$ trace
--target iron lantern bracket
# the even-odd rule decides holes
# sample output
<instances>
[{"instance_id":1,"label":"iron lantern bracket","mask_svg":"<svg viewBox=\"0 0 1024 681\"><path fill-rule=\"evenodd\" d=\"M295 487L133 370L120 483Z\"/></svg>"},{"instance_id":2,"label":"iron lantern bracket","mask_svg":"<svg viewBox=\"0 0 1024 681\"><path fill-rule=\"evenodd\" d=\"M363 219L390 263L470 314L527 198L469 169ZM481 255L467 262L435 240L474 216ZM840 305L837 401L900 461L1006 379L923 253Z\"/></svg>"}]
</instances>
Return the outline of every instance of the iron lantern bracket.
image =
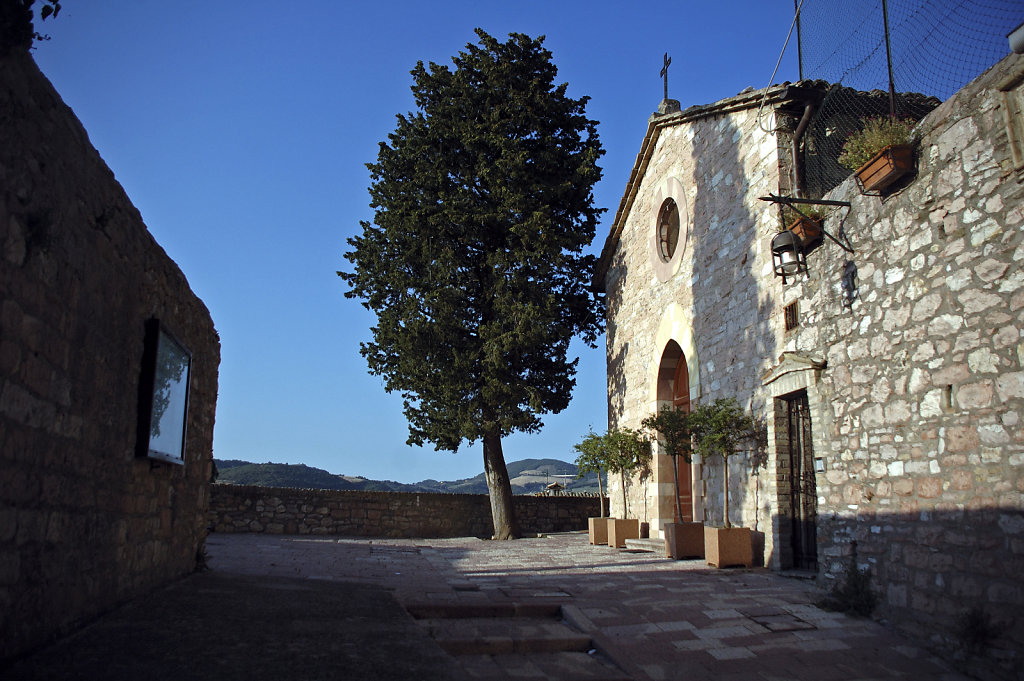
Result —
<instances>
[{"instance_id":1,"label":"iron lantern bracket","mask_svg":"<svg viewBox=\"0 0 1024 681\"><path fill-rule=\"evenodd\" d=\"M760 200L782 205L786 206L793 210L803 217L808 219L812 219L800 210L799 205L808 206L817 206L836 207L850 209L852 204L847 201L841 201L821 199L807 199L795 197L787 197L770 194L766 197L760 197ZM854 249L849 244L845 236L843 238L846 243L838 239L827 231L822 224L821 232L848 253L853 253Z\"/></svg>"}]
</instances>

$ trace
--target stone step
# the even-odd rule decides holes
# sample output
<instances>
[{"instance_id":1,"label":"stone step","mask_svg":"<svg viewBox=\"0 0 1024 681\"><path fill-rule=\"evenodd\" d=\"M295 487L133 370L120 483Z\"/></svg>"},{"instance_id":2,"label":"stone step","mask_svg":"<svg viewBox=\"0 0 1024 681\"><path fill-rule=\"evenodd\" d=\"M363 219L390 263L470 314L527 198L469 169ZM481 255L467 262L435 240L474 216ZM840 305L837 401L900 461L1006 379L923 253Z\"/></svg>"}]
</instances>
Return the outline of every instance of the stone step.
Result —
<instances>
[{"instance_id":1,"label":"stone step","mask_svg":"<svg viewBox=\"0 0 1024 681\"><path fill-rule=\"evenodd\" d=\"M416 619L493 618L527 617L556 619L561 617L561 605L557 603L523 603L511 602L479 603L411 603L405 605L405 609Z\"/></svg>"},{"instance_id":2,"label":"stone step","mask_svg":"<svg viewBox=\"0 0 1024 681\"><path fill-rule=\"evenodd\" d=\"M562 652L560 653L539 653L517 656L464 655L457 658L460 665L470 678L491 681L521 681L525 679L557 679L561 681L630 681L631 677L626 675L601 656L590 652Z\"/></svg>"},{"instance_id":3,"label":"stone step","mask_svg":"<svg viewBox=\"0 0 1024 681\"><path fill-rule=\"evenodd\" d=\"M549 602L531 603L509 602L490 603L413 603L404 605L406 609L446 653L454 657L470 678L492 681L509 681L531 678L559 679L566 681L628 681L629 677L597 650L591 637L582 633L564 620L561 604Z\"/></svg>"},{"instance_id":4,"label":"stone step","mask_svg":"<svg viewBox=\"0 0 1024 681\"><path fill-rule=\"evenodd\" d=\"M442 648L451 655L508 655L524 653L585 652L592 648L591 638L578 632L558 620L520 617L487 617L466 619L422 619L418 622Z\"/></svg>"},{"instance_id":5,"label":"stone step","mask_svg":"<svg viewBox=\"0 0 1024 681\"><path fill-rule=\"evenodd\" d=\"M637 551L647 551L655 553L662 556L666 555L666 549L665 540L661 538L633 538L625 540L626 550Z\"/></svg>"}]
</instances>

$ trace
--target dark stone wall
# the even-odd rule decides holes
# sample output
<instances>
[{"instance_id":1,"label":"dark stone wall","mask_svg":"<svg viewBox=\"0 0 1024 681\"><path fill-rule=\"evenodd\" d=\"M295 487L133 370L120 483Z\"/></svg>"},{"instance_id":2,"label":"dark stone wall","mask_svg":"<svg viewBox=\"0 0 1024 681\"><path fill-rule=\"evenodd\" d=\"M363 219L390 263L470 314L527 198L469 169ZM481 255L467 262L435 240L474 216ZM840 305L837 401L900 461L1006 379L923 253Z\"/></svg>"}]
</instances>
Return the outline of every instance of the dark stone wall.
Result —
<instances>
[{"instance_id":1,"label":"dark stone wall","mask_svg":"<svg viewBox=\"0 0 1024 681\"><path fill-rule=\"evenodd\" d=\"M191 571L205 536L220 344L208 310L192 292L181 271L150 235L139 214L92 145L80 123L38 69L25 48L0 57L0 472L0 659L23 652L126 599ZM145 320L159 317L194 353L185 466L157 465L135 457L139 383Z\"/></svg>"},{"instance_id":2,"label":"dark stone wall","mask_svg":"<svg viewBox=\"0 0 1024 681\"><path fill-rule=\"evenodd\" d=\"M475 536L491 537L493 530L489 501L487 495L314 490L216 484L211 489L210 526L214 532L264 532L268 533L423 538ZM514 496L514 508L522 531L531 533L587 530L587 518L599 515L598 499L594 497L550 497Z\"/></svg>"},{"instance_id":3,"label":"dark stone wall","mask_svg":"<svg viewBox=\"0 0 1024 681\"><path fill-rule=\"evenodd\" d=\"M1008 95L1024 81L1024 57L1011 54L926 116L917 128L916 171L883 197L862 195L851 178L825 197L852 203L829 216L825 229L848 237L855 253L846 253L828 241L808 257L811 272L786 289L786 300L799 300L802 326L786 335L789 350L802 351L828 364L807 389L818 396L819 409L813 414L814 454L822 468L816 476L818 558L824 585L840 581L851 560L870 571L881 602L877 614L970 668L972 675L987 679L1019 679L1024 637L1024 445L1024 268L1024 168L1015 163L1008 134ZM968 650L979 630L967 626L973 616L995 627L982 655Z\"/></svg>"}]
</instances>

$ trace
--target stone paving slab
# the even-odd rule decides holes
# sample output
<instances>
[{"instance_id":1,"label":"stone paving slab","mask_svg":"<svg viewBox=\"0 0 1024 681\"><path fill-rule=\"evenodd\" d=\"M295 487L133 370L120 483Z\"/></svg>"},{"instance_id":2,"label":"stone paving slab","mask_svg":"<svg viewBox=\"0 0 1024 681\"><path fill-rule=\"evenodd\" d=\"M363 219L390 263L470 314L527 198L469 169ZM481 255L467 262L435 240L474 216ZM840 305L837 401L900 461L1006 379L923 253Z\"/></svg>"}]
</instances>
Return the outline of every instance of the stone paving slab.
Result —
<instances>
[{"instance_id":1,"label":"stone paving slab","mask_svg":"<svg viewBox=\"0 0 1024 681\"><path fill-rule=\"evenodd\" d=\"M472 538L407 540L213 533L206 542L212 572L192 576L121 608L66 640L0 672L0 679L95 679L99 680L244 679L581 679L799 681L965 680L942 662L876 622L820 610L813 605L821 595L809 582L785 578L763 569L714 570L700 561L673 561L656 554L631 553L589 544L583 532L506 542L492 542ZM560 612L559 628L589 637L593 648L586 652L448 655L408 611L418 610L428 616L549 617ZM496 633L487 623L477 622L473 636Z\"/></svg>"},{"instance_id":2,"label":"stone paving slab","mask_svg":"<svg viewBox=\"0 0 1024 681\"><path fill-rule=\"evenodd\" d=\"M388 681L467 679L460 667L421 629L387 589L372 584L235 574L218 571L192 575L121 607L52 646L0 670L2 681L175 681L215 679L219 681L335 681L341 679Z\"/></svg>"},{"instance_id":3,"label":"stone paving slab","mask_svg":"<svg viewBox=\"0 0 1024 681\"><path fill-rule=\"evenodd\" d=\"M355 581L386 586L399 602L412 607L429 603L449 607L531 603L536 607L560 606L567 623L592 638L595 647L629 678L644 680L676 679L823 680L863 681L928 678L933 681L961 681L966 679L937 658L876 622L823 611L813 605L822 594L805 580L787 579L764 569L715 570L698 560L673 561L653 553L634 553L589 544L585 533L568 533L511 542L493 542L471 538L416 540L211 535L207 545L214 569L240 573ZM497 667L513 663L511 656L492 656ZM527 675L527 670L506 671L506 676Z\"/></svg>"}]
</instances>

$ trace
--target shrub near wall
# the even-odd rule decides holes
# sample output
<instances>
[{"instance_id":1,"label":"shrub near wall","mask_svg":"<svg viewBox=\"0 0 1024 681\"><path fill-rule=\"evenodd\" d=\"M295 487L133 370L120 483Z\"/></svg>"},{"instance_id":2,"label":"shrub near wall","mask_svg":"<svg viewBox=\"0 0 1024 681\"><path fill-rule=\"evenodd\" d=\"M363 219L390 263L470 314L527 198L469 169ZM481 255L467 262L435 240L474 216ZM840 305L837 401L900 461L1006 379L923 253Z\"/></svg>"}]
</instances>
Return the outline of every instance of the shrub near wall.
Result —
<instances>
[{"instance_id":1,"label":"shrub near wall","mask_svg":"<svg viewBox=\"0 0 1024 681\"><path fill-rule=\"evenodd\" d=\"M0 659L18 654L129 598L191 571L205 536L220 344L208 311L191 290L183 274L150 235L139 214L91 144L84 129L38 69L24 44L0 58ZM156 465L135 457L139 384L145 322L150 316L162 319L191 351L193 357L185 465ZM4 23L0 20L0 45L10 45Z\"/></svg>"},{"instance_id":2,"label":"shrub near wall","mask_svg":"<svg viewBox=\"0 0 1024 681\"><path fill-rule=\"evenodd\" d=\"M489 501L486 495L342 491L277 488L215 484L211 489L210 526L214 532L264 532L269 533L390 537L395 538L490 537L493 531ZM588 517L599 515L597 497L549 497L515 496L514 507L523 532L538 533L586 530Z\"/></svg>"}]
</instances>

